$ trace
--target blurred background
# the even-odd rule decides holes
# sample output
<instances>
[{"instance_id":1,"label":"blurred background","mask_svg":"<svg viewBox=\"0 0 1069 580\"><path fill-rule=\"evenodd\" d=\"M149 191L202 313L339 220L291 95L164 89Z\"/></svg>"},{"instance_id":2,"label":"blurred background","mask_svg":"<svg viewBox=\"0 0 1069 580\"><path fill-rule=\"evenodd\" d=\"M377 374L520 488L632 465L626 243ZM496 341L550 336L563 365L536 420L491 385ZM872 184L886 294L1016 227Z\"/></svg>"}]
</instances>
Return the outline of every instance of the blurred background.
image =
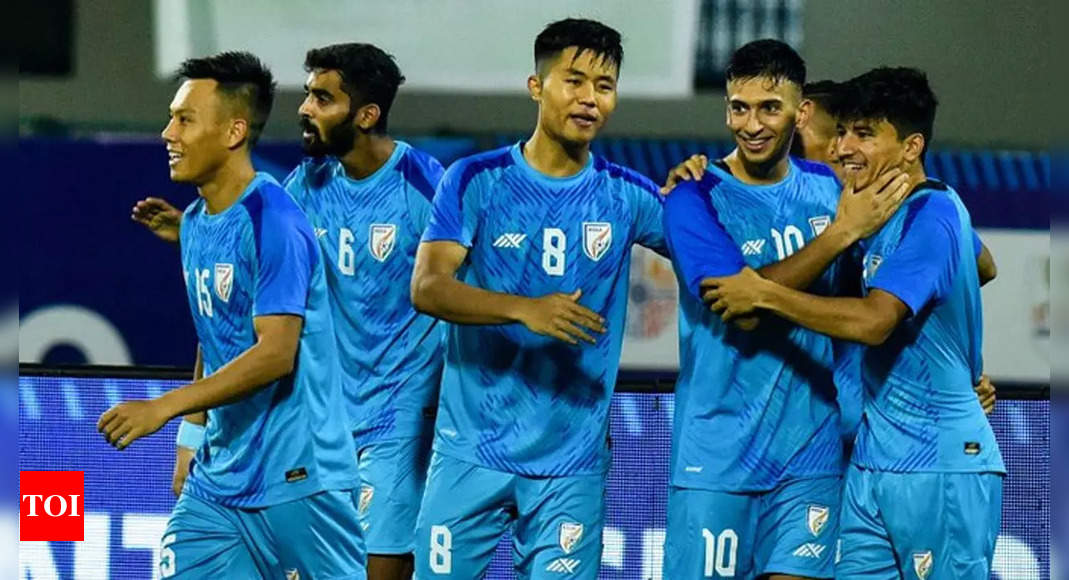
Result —
<instances>
[{"instance_id":1,"label":"blurred background","mask_svg":"<svg viewBox=\"0 0 1069 580\"><path fill-rule=\"evenodd\" d=\"M985 366L1004 399L992 420L1012 468L995 572L1002 578L1049 578L1050 225L1048 203L1054 124L1046 122L1050 17L1044 0L999 1L909 0L603 0L575 1L405 0L376 1L308 0L52 0L36 3L21 18L18 164L24 176L18 195L23 222L19 266L19 468L85 469L87 490L127 488L126 497L91 502L96 544L22 544L19 578L151 578L157 528L167 518L173 434L162 433L118 464L90 428L97 415L116 399L149 396L178 383L192 365L195 341L176 252L128 219L134 201L152 194L183 207L196 196L192 188L170 184L160 134L176 84L170 78L180 60L230 49L250 50L271 64L281 90L255 158L258 168L282 178L301 159L296 118L306 49L338 42L370 42L393 54L406 78L390 115L391 133L449 163L463 155L513 142L530 133L537 113L525 90L534 38L546 23L569 15L599 19L623 32L625 53L618 108L594 150L662 182L668 168L692 153L723 155L733 148L724 125L723 67L734 48L756 38L777 37L795 46L809 64L809 80L843 80L879 65L915 66L925 70L940 101L928 170L958 189L999 266L999 278L984 288ZM654 256L636 250L620 392L614 404L614 435L633 444L617 446L616 466L656 456L653 475L615 470L609 496L646 499L615 504L604 560L606 577L659 578L658 529L663 534L663 492L672 405L670 386L677 364L676 283L670 267ZM131 488L123 469L140 469L147 480Z\"/></svg>"}]
</instances>

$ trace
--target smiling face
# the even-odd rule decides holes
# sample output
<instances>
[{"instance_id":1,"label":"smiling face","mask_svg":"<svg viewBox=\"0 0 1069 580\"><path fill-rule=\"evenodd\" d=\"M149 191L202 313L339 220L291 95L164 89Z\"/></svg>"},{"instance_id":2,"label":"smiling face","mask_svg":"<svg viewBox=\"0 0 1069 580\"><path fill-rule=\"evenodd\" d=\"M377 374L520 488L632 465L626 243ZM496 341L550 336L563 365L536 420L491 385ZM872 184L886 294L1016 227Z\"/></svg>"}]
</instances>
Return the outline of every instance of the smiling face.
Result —
<instances>
[{"instance_id":1,"label":"smiling face","mask_svg":"<svg viewBox=\"0 0 1069 580\"><path fill-rule=\"evenodd\" d=\"M564 143L576 146L586 146L592 141L614 111L617 100L617 65L590 50L579 51L576 47L568 47L559 53L556 59L545 64L540 73L529 78L528 85L532 98L539 103L539 125L547 134Z\"/></svg>"},{"instance_id":2,"label":"smiling face","mask_svg":"<svg viewBox=\"0 0 1069 580\"><path fill-rule=\"evenodd\" d=\"M200 185L207 182L226 161L233 147L235 126L230 110L219 93L217 81L209 79L191 79L183 82L176 93L169 108L170 119L161 134L166 146L169 159L170 177L173 181Z\"/></svg>"},{"instance_id":3,"label":"smiling face","mask_svg":"<svg viewBox=\"0 0 1069 580\"><path fill-rule=\"evenodd\" d=\"M905 167L910 159L917 157L911 154L910 139L902 140L893 124L884 119L860 119L837 124L836 156L845 180L853 180L856 189L860 189L871 183L887 169L895 167Z\"/></svg>"},{"instance_id":4,"label":"smiling face","mask_svg":"<svg viewBox=\"0 0 1069 580\"><path fill-rule=\"evenodd\" d=\"M752 165L766 165L787 157L796 126L801 116L808 116L809 101L802 102L800 86L786 80L760 76L730 80L727 86L727 126L732 132L743 161Z\"/></svg>"}]
</instances>

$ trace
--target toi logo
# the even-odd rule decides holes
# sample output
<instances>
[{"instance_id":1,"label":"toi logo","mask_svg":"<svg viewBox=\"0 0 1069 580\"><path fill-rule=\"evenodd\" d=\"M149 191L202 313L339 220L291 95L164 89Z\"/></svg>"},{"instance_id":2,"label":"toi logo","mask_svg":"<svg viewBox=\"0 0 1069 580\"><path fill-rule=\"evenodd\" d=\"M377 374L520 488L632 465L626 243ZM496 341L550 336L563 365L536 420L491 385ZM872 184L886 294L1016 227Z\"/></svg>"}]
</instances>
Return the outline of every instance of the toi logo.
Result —
<instances>
[{"instance_id":1,"label":"toi logo","mask_svg":"<svg viewBox=\"0 0 1069 580\"><path fill-rule=\"evenodd\" d=\"M84 471L20 471L20 541L84 541Z\"/></svg>"}]
</instances>

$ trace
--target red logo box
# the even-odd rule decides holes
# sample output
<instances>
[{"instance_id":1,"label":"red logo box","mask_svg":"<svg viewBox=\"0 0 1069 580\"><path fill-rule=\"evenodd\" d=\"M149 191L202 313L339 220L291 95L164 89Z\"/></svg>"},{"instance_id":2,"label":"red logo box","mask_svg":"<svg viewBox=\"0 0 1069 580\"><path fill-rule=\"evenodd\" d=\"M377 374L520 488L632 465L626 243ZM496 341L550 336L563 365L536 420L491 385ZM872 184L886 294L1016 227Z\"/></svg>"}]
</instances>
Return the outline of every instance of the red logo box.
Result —
<instances>
[{"instance_id":1,"label":"red logo box","mask_svg":"<svg viewBox=\"0 0 1069 580\"><path fill-rule=\"evenodd\" d=\"M20 541L84 541L84 471L20 471Z\"/></svg>"}]
</instances>

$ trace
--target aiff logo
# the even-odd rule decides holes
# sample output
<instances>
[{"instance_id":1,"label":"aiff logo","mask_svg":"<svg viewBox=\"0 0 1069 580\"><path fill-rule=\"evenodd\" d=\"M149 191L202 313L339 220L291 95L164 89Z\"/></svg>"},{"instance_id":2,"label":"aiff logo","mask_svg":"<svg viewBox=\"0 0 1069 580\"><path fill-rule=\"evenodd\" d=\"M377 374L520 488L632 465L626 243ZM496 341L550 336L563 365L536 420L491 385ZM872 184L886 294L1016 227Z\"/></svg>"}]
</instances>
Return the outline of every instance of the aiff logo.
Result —
<instances>
[{"instance_id":1,"label":"aiff logo","mask_svg":"<svg viewBox=\"0 0 1069 580\"><path fill-rule=\"evenodd\" d=\"M20 471L20 541L84 541L84 471Z\"/></svg>"}]
</instances>

